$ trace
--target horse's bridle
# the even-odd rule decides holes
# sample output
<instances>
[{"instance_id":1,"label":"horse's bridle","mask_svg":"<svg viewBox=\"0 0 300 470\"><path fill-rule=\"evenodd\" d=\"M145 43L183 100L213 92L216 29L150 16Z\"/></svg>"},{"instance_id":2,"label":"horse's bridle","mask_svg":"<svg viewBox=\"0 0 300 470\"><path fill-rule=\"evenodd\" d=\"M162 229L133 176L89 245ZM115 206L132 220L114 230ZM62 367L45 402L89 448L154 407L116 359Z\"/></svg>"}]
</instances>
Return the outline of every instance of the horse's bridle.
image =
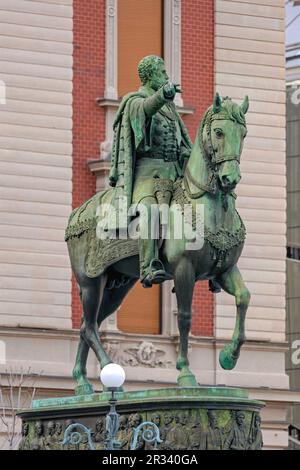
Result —
<instances>
[{"instance_id":1,"label":"horse's bridle","mask_svg":"<svg viewBox=\"0 0 300 470\"><path fill-rule=\"evenodd\" d=\"M216 156L212 143L211 136L211 130L212 122L216 120L232 120L226 112L222 111L215 113L211 107L206 113L201 123L199 130L199 138L200 148L210 170L210 178L207 185L200 185L191 174L187 166L186 165L184 180L185 188L190 197L194 199L198 198L203 192L203 191L215 194L217 190L218 165L223 162L235 160L240 164L240 155L236 156ZM186 176L187 176L194 186L200 190L198 193L192 194L190 190ZM207 141L206 145L209 152L205 151L203 136L205 126L207 126Z\"/></svg>"},{"instance_id":2,"label":"horse's bridle","mask_svg":"<svg viewBox=\"0 0 300 470\"><path fill-rule=\"evenodd\" d=\"M223 162L228 161L236 160L240 164L240 155L226 156L225 155L221 156L216 156L215 152L213 148L211 137L211 128L213 121L220 120L232 120L226 112L222 111L218 113L214 113L213 109L211 107L204 117L203 122L200 127L199 131L200 133L199 137L201 149L206 156L205 152L203 139L203 135L205 124L207 127L207 141L208 153L210 157L210 163L214 170L217 165Z\"/></svg>"}]
</instances>

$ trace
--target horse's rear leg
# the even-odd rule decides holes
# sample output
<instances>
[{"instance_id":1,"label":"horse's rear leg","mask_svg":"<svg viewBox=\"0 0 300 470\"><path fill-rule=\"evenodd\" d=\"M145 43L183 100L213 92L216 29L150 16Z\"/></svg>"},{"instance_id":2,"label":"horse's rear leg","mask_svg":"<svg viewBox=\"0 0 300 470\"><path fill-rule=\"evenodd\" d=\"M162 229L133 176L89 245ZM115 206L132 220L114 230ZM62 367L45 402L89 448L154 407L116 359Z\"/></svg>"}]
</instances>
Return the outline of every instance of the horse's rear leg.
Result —
<instances>
[{"instance_id":1,"label":"horse's rear leg","mask_svg":"<svg viewBox=\"0 0 300 470\"><path fill-rule=\"evenodd\" d=\"M234 368L239 357L241 347L245 341L245 320L246 314L250 300L250 293L245 284L238 268L235 265L232 270L223 274L217 279L222 288L228 293L235 296L237 311L235 327L232 338L230 343L221 350L219 358L220 365L224 369L230 370Z\"/></svg>"},{"instance_id":2,"label":"horse's rear leg","mask_svg":"<svg viewBox=\"0 0 300 470\"><path fill-rule=\"evenodd\" d=\"M73 371L73 377L76 381L77 385L74 392L81 395L93 393L93 388L87 377L87 371L86 367L87 359L90 347L94 350L101 367L111 362L102 347L98 333L98 326L97 321L105 284L107 279L104 275L99 278L91 279L85 279L81 284L80 291L80 295L83 308L83 314L80 332L80 336L75 365Z\"/></svg>"},{"instance_id":3,"label":"horse's rear leg","mask_svg":"<svg viewBox=\"0 0 300 470\"><path fill-rule=\"evenodd\" d=\"M82 286L81 287L82 303L83 307L84 317L80 332L82 338L95 353L101 367L103 367L111 362L111 361L104 350L99 337L98 330L98 322L97 324L99 310L103 297L104 289L106 282L106 276L102 276L95 279L91 279Z\"/></svg>"},{"instance_id":4,"label":"horse's rear leg","mask_svg":"<svg viewBox=\"0 0 300 470\"><path fill-rule=\"evenodd\" d=\"M89 350L90 348L84 339L80 336L77 352L75 365L72 374L74 379L76 380L77 384L75 388L75 395L81 395L92 394L94 391L92 385L87 378L87 370L86 366Z\"/></svg>"},{"instance_id":5,"label":"horse's rear leg","mask_svg":"<svg viewBox=\"0 0 300 470\"><path fill-rule=\"evenodd\" d=\"M94 393L92 385L88 380L87 377L87 370L86 365L89 351L89 347L88 345L81 335L80 336L77 351L75 364L73 369L72 376L76 380L77 384L75 388L75 395L82 395L90 394ZM79 290L79 295L82 304L82 290L78 284ZM81 328L84 321L84 315L82 315L81 324Z\"/></svg>"},{"instance_id":6,"label":"horse's rear leg","mask_svg":"<svg viewBox=\"0 0 300 470\"><path fill-rule=\"evenodd\" d=\"M85 340L81 334L79 341L74 369L72 374L77 383L75 390L75 395L83 395L90 394L94 393L93 387L87 378L87 361L90 347L86 340ZM97 331L101 321L98 315L97 327ZM81 328L85 328L84 325L84 318L82 321Z\"/></svg>"},{"instance_id":7,"label":"horse's rear leg","mask_svg":"<svg viewBox=\"0 0 300 470\"><path fill-rule=\"evenodd\" d=\"M93 393L93 388L87 377L87 372L86 365L90 347L81 335L78 347L76 361L73 373L73 377L77 382L77 386L74 392L79 395L89 394ZM124 298L136 282L136 278L127 283L126 286L122 286L118 288L109 290L104 289L102 300L97 317L97 330L98 330L102 321L117 310L117 309L121 304ZM111 362L110 357L109 360Z\"/></svg>"},{"instance_id":8,"label":"horse's rear leg","mask_svg":"<svg viewBox=\"0 0 300 470\"><path fill-rule=\"evenodd\" d=\"M127 284L122 286L109 289L105 289L98 316L98 322L99 328L103 321L117 310L128 293L138 280L136 279L131 279Z\"/></svg>"},{"instance_id":9,"label":"horse's rear leg","mask_svg":"<svg viewBox=\"0 0 300 470\"><path fill-rule=\"evenodd\" d=\"M196 386L198 385L195 377L189 369L188 352L188 337L191 329L192 311L192 302L195 279L194 269L191 263L188 259L184 258L176 268L174 277L175 289L178 307L178 325L180 336L179 352L176 364L177 369L181 371L181 372L177 380L180 386Z\"/></svg>"}]
</instances>

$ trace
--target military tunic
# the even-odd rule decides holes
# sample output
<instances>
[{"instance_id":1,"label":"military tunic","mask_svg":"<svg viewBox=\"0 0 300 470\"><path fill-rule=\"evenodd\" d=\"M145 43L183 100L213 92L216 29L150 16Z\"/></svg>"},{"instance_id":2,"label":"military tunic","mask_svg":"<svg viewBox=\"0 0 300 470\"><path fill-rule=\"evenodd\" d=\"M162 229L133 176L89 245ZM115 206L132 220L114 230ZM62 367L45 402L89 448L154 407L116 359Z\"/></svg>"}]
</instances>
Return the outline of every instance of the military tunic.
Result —
<instances>
[{"instance_id":1,"label":"military tunic","mask_svg":"<svg viewBox=\"0 0 300 470\"><path fill-rule=\"evenodd\" d=\"M115 187L111 210L108 215L107 229L114 230L115 227L121 229L126 229L131 218L128 214L131 204L142 202L146 210L146 221L141 215L140 222L141 227L154 227L155 232L158 225L157 215L153 217L151 210L153 204L157 204L155 186L162 180L169 180L168 184L175 181L182 173L184 159L189 157L191 149L191 142L184 125L178 113L172 100L165 97L163 87L156 92L143 86L137 93L131 93L124 97L117 114L114 126L114 138L111 168L109 178L111 185ZM142 281L151 270L152 263L158 261L158 245L156 237L149 236L149 231L146 236L142 235L139 239L140 265L140 272Z\"/></svg>"},{"instance_id":2,"label":"military tunic","mask_svg":"<svg viewBox=\"0 0 300 470\"><path fill-rule=\"evenodd\" d=\"M136 203L141 201L145 196L154 196L154 185L156 179L168 179L174 182L180 176L182 176L182 159L181 154L183 145L180 127L178 121L178 116L175 107L173 103L168 103L159 111L155 115L152 119L150 133L152 137L151 148L147 151L137 151L134 176L133 194L132 201Z\"/></svg>"}]
</instances>

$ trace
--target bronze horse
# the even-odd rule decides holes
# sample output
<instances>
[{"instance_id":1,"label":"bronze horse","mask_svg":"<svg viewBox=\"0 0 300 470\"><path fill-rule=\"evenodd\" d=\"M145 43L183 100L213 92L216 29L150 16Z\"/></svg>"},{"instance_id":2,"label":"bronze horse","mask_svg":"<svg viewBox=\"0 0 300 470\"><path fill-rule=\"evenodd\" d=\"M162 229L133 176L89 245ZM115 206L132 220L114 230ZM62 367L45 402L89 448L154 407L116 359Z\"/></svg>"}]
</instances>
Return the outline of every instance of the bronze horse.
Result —
<instances>
[{"instance_id":1,"label":"bronze horse","mask_svg":"<svg viewBox=\"0 0 300 470\"><path fill-rule=\"evenodd\" d=\"M175 205L182 207L186 204L191 205L196 213L197 205L201 204L204 208L204 242L199 249L190 249L184 234L180 240L173 236L175 223L170 214L169 225L170 237L164 241L160 251L160 256L168 273L173 280L178 307L178 325L180 336L180 344L176 366L179 371L178 384L182 386L197 386L196 378L189 369L188 352L188 337L191 326L193 290L197 280L210 280L212 290L222 289L236 299L236 323L232 338L220 353L220 364L225 369L231 369L235 367L241 347L245 340L245 318L250 298L250 294L236 265L244 247L245 227L235 207L235 198L234 189L241 179L239 166L244 140L247 132L245 116L249 106L248 96L240 106L228 98L222 99L216 94L213 105L207 110L200 124L190 157L184 171L184 177L175 182L170 209ZM90 347L95 353L101 367L112 362L104 350L99 337L98 330L103 320L116 311L129 291L139 279L139 260L138 255L129 256L112 264L98 276L92 277L87 275L85 268L85 261L89 247L89 233L92 229L87 226L82 229L82 233L67 238L68 247L72 268L79 286L83 310L83 315L76 361L72 376L77 381L76 394L94 393L92 387L87 378L86 363ZM96 218L96 206L90 205L90 211ZM126 282L111 282L125 277ZM194 214L193 226L197 218ZM98 202L103 197L98 195ZM85 210L83 205L78 210Z\"/></svg>"}]
</instances>

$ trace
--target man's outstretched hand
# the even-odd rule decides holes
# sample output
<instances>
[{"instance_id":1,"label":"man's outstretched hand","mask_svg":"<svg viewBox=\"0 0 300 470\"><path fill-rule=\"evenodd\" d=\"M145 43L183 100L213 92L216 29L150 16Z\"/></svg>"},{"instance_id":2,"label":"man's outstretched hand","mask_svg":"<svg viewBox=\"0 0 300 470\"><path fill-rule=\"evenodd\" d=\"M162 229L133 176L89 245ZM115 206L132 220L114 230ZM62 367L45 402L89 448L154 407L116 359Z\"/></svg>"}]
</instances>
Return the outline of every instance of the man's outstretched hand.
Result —
<instances>
[{"instance_id":1,"label":"man's outstretched hand","mask_svg":"<svg viewBox=\"0 0 300 470\"><path fill-rule=\"evenodd\" d=\"M180 93L182 92L180 86L180 84L173 84L172 82L168 82L164 85L163 89L165 98L170 99L174 99L176 93Z\"/></svg>"}]
</instances>

